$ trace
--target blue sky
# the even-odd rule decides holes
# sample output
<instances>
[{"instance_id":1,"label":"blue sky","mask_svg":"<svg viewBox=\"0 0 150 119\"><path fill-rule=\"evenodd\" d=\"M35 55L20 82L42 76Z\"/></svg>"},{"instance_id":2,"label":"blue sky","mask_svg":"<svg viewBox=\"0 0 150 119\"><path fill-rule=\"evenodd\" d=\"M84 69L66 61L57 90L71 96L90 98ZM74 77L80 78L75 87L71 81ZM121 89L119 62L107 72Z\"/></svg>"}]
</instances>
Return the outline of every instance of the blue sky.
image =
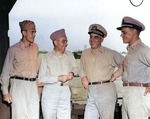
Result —
<instances>
[{"instance_id":1,"label":"blue sky","mask_svg":"<svg viewBox=\"0 0 150 119\"><path fill-rule=\"evenodd\" d=\"M39 45L39 50L44 51L51 51L53 48L52 42L49 37L52 32L62 28L64 28L66 32L68 40L68 45L67 50L73 51L84 50L85 45L89 49L89 41L88 28L91 24L96 23L100 24L108 31L108 36L104 39L103 46L113 49L119 52L126 51L127 44L123 44L122 39L120 36L121 32L115 29L120 26L123 16L129 16L139 20L146 26L146 30L141 33L140 38L146 45L150 46L150 40L149 36L150 28L150 19L149 15L150 7L150 0L144 0L143 4L139 7L135 7L130 4L129 0L18 0L14 6L9 14L9 30L8 34L10 38L10 45L12 45L20 40L22 36L21 35L19 26L19 22L25 20L31 20L35 22L37 31L35 41ZM131 0L136 4L140 3L142 0Z\"/></svg>"}]
</instances>

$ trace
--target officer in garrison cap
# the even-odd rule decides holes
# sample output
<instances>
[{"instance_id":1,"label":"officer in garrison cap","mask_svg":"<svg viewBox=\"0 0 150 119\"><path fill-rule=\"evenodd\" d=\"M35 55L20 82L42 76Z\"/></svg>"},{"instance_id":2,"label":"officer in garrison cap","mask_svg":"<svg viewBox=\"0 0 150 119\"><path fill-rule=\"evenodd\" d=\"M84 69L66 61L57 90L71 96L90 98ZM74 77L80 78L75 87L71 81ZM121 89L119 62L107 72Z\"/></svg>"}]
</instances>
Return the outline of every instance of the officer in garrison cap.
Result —
<instances>
[{"instance_id":1,"label":"officer in garrison cap","mask_svg":"<svg viewBox=\"0 0 150 119\"><path fill-rule=\"evenodd\" d=\"M50 52L45 55L42 59L42 60L39 72L39 82L45 83L45 84L42 95L42 108L44 119L70 119L71 115L70 97L71 97L69 86L64 85L65 82L72 79L74 74L77 74L78 69L76 66L75 58L74 57L72 53L68 51L66 51L66 48L68 44L67 42L68 42L66 34L64 29L61 29L54 32L50 35L50 39L52 40L54 47L54 49Z\"/></svg>"},{"instance_id":2,"label":"officer in garrison cap","mask_svg":"<svg viewBox=\"0 0 150 119\"><path fill-rule=\"evenodd\" d=\"M86 108L85 107L84 119L114 119L114 113L116 98L117 98L116 94L116 90L114 82L110 82L110 80L111 76L115 69L116 66L117 68L121 62L122 64L123 59L124 59L122 55L121 55L117 52L108 48L104 47L101 45L104 39L107 35L107 32L105 28L98 24L93 24L91 25L90 25L88 34L90 35L89 42L91 48L86 49L82 52L80 64L79 74L82 79L82 83L84 88L89 91L88 92L88 96Z\"/></svg>"},{"instance_id":3,"label":"officer in garrison cap","mask_svg":"<svg viewBox=\"0 0 150 119\"><path fill-rule=\"evenodd\" d=\"M12 119L39 119L39 100L36 82L37 70L37 69L38 47L36 43L34 43L34 41L36 30L34 22L29 20L25 20L21 22L19 22L19 23L21 30L22 36L21 40L17 43L11 46L8 50L3 68L1 76L0 83L3 84L1 88L4 96L4 100L11 104L12 108ZM8 90L9 84L10 81L10 91Z\"/></svg>"},{"instance_id":4,"label":"officer in garrison cap","mask_svg":"<svg viewBox=\"0 0 150 119\"><path fill-rule=\"evenodd\" d=\"M123 42L128 44L127 48L128 52L122 64L119 68L112 76L111 81L116 80L114 79L122 75L123 87L123 94L122 113L122 119L147 119L150 115L150 85L149 87L150 81L150 48L144 44L141 40L139 36L141 32L145 30L145 26L139 21L133 18L129 17L124 17L122 21L121 27L116 28L121 31L121 35Z\"/></svg>"}]
</instances>

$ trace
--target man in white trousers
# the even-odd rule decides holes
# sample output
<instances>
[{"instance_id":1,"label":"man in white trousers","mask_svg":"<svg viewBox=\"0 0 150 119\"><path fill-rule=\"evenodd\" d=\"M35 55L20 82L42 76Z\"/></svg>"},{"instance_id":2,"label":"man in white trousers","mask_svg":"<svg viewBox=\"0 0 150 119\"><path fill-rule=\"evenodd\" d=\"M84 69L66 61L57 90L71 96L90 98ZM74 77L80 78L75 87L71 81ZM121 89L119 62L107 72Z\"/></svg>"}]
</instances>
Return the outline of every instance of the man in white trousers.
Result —
<instances>
[{"instance_id":1,"label":"man in white trousers","mask_svg":"<svg viewBox=\"0 0 150 119\"><path fill-rule=\"evenodd\" d=\"M101 45L107 35L107 32L105 28L99 24L92 24L89 26L89 30L88 34L90 35L89 41L91 48L85 49L82 53L81 57L79 74L82 79L82 83L84 87L84 88L88 90L88 98L86 106L84 115L84 119L114 119L114 114L116 99L117 98L115 84L112 82L110 82L110 78L116 67L122 62L124 58L122 55L115 51L105 47Z\"/></svg>"},{"instance_id":2,"label":"man in white trousers","mask_svg":"<svg viewBox=\"0 0 150 119\"><path fill-rule=\"evenodd\" d=\"M29 20L25 20L19 23L21 30L22 35L22 39L17 43L11 46L8 50L7 54L3 68L0 80L1 85L3 86L1 88L4 96L4 100L11 104L12 108L12 119L38 119L39 117L39 101L37 87L36 83L37 69L38 48L37 44L32 42L34 42L34 41L36 30L34 22ZM10 83L10 93L9 90L9 81Z\"/></svg>"},{"instance_id":3,"label":"man in white trousers","mask_svg":"<svg viewBox=\"0 0 150 119\"><path fill-rule=\"evenodd\" d=\"M122 23L121 26L117 28L117 30L121 30L121 35L123 42L128 44L127 48L128 52L122 64L118 70L112 75L111 81L113 81L118 77L122 75L123 87L122 96L123 94L122 111L122 119L148 119L148 117L150 117L150 71L150 48L144 44L141 40L139 36L141 32L145 30L145 28L144 24L137 20L133 18L127 16L122 19Z\"/></svg>"},{"instance_id":4,"label":"man in white trousers","mask_svg":"<svg viewBox=\"0 0 150 119\"><path fill-rule=\"evenodd\" d=\"M50 52L45 55L42 59L40 68L39 73L39 82L45 83L43 90L42 97L42 108L44 119L70 119L71 115L71 111L70 100L71 95L70 91L69 86L64 86L64 83L67 81L72 79L74 74L77 74L77 69L75 59L72 53L68 51L66 51L67 43L68 40L67 39L66 34L64 29L61 29L54 32L50 35L50 37L53 43L54 47L54 49Z\"/></svg>"}]
</instances>

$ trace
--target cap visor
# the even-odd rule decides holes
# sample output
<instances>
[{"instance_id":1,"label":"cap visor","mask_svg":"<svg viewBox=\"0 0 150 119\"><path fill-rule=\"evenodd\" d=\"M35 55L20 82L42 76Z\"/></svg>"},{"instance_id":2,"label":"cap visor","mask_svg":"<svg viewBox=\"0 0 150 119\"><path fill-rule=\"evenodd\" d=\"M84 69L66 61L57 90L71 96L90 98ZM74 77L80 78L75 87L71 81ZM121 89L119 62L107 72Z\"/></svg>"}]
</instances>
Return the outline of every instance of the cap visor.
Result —
<instances>
[{"instance_id":1,"label":"cap visor","mask_svg":"<svg viewBox=\"0 0 150 119\"><path fill-rule=\"evenodd\" d=\"M122 29L122 27L118 27L115 29L120 30Z\"/></svg>"}]
</instances>

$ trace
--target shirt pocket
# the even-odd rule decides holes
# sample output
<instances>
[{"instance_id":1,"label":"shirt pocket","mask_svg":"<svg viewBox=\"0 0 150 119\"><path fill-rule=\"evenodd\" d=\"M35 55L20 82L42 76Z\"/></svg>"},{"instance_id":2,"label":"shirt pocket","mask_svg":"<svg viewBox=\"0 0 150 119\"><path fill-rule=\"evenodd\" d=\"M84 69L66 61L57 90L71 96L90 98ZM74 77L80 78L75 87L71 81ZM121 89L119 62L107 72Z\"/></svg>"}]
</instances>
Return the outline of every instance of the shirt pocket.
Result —
<instances>
[{"instance_id":1,"label":"shirt pocket","mask_svg":"<svg viewBox=\"0 0 150 119\"><path fill-rule=\"evenodd\" d=\"M66 61L61 64L62 65L61 69L62 68L61 70L63 74L67 74L72 71L72 68L71 61L68 60Z\"/></svg>"},{"instance_id":2,"label":"shirt pocket","mask_svg":"<svg viewBox=\"0 0 150 119\"><path fill-rule=\"evenodd\" d=\"M13 68L17 70L17 72L22 72L30 66L30 58L29 60L28 56L22 55L17 55L14 60L13 66L15 67Z\"/></svg>"},{"instance_id":3,"label":"shirt pocket","mask_svg":"<svg viewBox=\"0 0 150 119\"><path fill-rule=\"evenodd\" d=\"M25 62L25 61L29 60L29 58L22 55L23 56L17 56L15 59L17 63Z\"/></svg>"},{"instance_id":4,"label":"shirt pocket","mask_svg":"<svg viewBox=\"0 0 150 119\"><path fill-rule=\"evenodd\" d=\"M139 74L141 71L139 69L141 68L139 67L140 61L137 59L129 59L128 62L128 69L131 77L132 76Z\"/></svg>"},{"instance_id":5,"label":"shirt pocket","mask_svg":"<svg viewBox=\"0 0 150 119\"><path fill-rule=\"evenodd\" d=\"M92 66L92 64L93 64L91 60L87 59L85 59L84 62L84 67L86 71L87 71L91 70Z\"/></svg>"},{"instance_id":6,"label":"shirt pocket","mask_svg":"<svg viewBox=\"0 0 150 119\"><path fill-rule=\"evenodd\" d=\"M58 63L49 63L47 67L47 69L46 73L54 75L58 73L56 72L60 72L59 71L57 64Z\"/></svg>"}]
</instances>

